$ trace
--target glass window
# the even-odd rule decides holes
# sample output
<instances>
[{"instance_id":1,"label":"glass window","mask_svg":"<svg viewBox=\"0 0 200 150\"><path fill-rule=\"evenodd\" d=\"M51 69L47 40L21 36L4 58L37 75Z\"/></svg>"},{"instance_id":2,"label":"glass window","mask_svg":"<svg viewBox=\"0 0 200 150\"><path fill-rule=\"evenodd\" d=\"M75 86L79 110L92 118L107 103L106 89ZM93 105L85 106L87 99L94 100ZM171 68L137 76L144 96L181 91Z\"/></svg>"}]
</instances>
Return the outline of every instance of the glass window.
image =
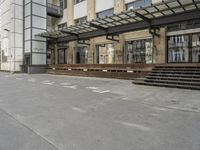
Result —
<instances>
[{"instance_id":1,"label":"glass window","mask_svg":"<svg viewBox=\"0 0 200 150\"><path fill-rule=\"evenodd\" d=\"M127 64L142 63L149 64L153 62L152 47L152 39L144 39L142 40L137 40L131 41L127 41L125 45L126 45L125 56L126 57L125 60Z\"/></svg>"},{"instance_id":2,"label":"glass window","mask_svg":"<svg viewBox=\"0 0 200 150\"><path fill-rule=\"evenodd\" d=\"M87 17L83 17L75 20L75 25L79 25L86 22L87 21Z\"/></svg>"},{"instance_id":3,"label":"glass window","mask_svg":"<svg viewBox=\"0 0 200 150\"><path fill-rule=\"evenodd\" d=\"M42 54L34 53L32 55L32 64L35 65L45 65L46 63L46 54Z\"/></svg>"},{"instance_id":4,"label":"glass window","mask_svg":"<svg viewBox=\"0 0 200 150\"><path fill-rule=\"evenodd\" d=\"M33 3L32 6L32 14L35 15L43 17L46 17L46 7L36 4Z\"/></svg>"},{"instance_id":5,"label":"glass window","mask_svg":"<svg viewBox=\"0 0 200 150\"><path fill-rule=\"evenodd\" d=\"M27 17L25 17L25 29L28 28L32 27L31 26L31 17L29 16Z\"/></svg>"},{"instance_id":6,"label":"glass window","mask_svg":"<svg viewBox=\"0 0 200 150\"><path fill-rule=\"evenodd\" d=\"M63 9L66 9L67 7L67 0L63 0Z\"/></svg>"},{"instance_id":7,"label":"glass window","mask_svg":"<svg viewBox=\"0 0 200 150\"><path fill-rule=\"evenodd\" d=\"M45 53L46 51L46 42L36 41L32 41L32 51L35 52Z\"/></svg>"},{"instance_id":8,"label":"glass window","mask_svg":"<svg viewBox=\"0 0 200 150\"><path fill-rule=\"evenodd\" d=\"M31 7L30 3L26 5L25 6L25 16L27 16L31 14L31 12L30 14L31 10L30 5Z\"/></svg>"},{"instance_id":9,"label":"glass window","mask_svg":"<svg viewBox=\"0 0 200 150\"><path fill-rule=\"evenodd\" d=\"M104 18L109 17L114 15L114 9L110 9L97 13L97 18Z\"/></svg>"},{"instance_id":10,"label":"glass window","mask_svg":"<svg viewBox=\"0 0 200 150\"><path fill-rule=\"evenodd\" d=\"M63 23L58 25L58 30L60 30L66 27L67 27L67 23Z\"/></svg>"},{"instance_id":11,"label":"glass window","mask_svg":"<svg viewBox=\"0 0 200 150\"><path fill-rule=\"evenodd\" d=\"M38 28L42 29L46 29L46 21L47 23L46 19L34 16L32 16L32 24L33 22L32 26Z\"/></svg>"},{"instance_id":12,"label":"glass window","mask_svg":"<svg viewBox=\"0 0 200 150\"><path fill-rule=\"evenodd\" d=\"M199 63L200 63L200 34L196 34L192 35L192 62Z\"/></svg>"},{"instance_id":13,"label":"glass window","mask_svg":"<svg viewBox=\"0 0 200 150\"><path fill-rule=\"evenodd\" d=\"M168 38L168 62L189 62L189 36L187 35L174 35L176 36L172 36Z\"/></svg>"},{"instance_id":14,"label":"glass window","mask_svg":"<svg viewBox=\"0 0 200 150\"><path fill-rule=\"evenodd\" d=\"M29 41L25 41L25 51L24 49L25 53L27 53L31 52L31 42Z\"/></svg>"},{"instance_id":15,"label":"glass window","mask_svg":"<svg viewBox=\"0 0 200 150\"><path fill-rule=\"evenodd\" d=\"M126 9L129 10L133 9L132 10L138 9L142 7L146 7L151 5L152 1L153 0L137 0L133 2L126 5Z\"/></svg>"}]
</instances>

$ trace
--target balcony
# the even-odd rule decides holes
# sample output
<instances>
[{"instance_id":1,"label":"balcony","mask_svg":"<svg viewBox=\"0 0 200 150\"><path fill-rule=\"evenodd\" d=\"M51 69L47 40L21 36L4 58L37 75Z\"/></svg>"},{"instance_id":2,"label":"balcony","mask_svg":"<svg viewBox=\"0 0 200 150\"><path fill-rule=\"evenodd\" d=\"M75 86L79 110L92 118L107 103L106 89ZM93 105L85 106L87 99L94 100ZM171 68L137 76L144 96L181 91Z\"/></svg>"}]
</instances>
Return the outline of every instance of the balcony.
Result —
<instances>
[{"instance_id":1,"label":"balcony","mask_svg":"<svg viewBox=\"0 0 200 150\"><path fill-rule=\"evenodd\" d=\"M47 5L47 13L50 17L51 16L58 18L63 17L63 9L59 6L49 3Z\"/></svg>"}]
</instances>

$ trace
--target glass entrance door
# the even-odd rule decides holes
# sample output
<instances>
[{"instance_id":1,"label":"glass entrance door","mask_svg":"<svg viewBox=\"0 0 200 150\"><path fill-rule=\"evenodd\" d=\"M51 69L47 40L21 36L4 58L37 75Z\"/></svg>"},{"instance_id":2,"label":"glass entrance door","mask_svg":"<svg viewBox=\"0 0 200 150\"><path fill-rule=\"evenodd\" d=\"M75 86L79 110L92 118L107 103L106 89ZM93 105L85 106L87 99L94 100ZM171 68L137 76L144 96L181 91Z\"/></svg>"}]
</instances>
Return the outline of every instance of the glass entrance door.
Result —
<instances>
[{"instance_id":1,"label":"glass entrance door","mask_svg":"<svg viewBox=\"0 0 200 150\"><path fill-rule=\"evenodd\" d=\"M88 53L87 46L78 46L80 47L76 47L74 51L74 63L77 64L87 64L88 60Z\"/></svg>"},{"instance_id":2,"label":"glass entrance door","mask_svg":"<svg viewBox=\"0 0 200 150\"><path fill-rule=\"evenodd\" d=\"M96 60L97 64L113 64L114 62L114 44L100 44L102 45L97 45L96 56L97 62Z\"/></svg>"},{"instance_id":3,"label":"glass entrance door","mask_svg":"<svg viewBox=\"0 0 200 150\"><path fill-rule=\"evenodd\" d=\"M67 55L67 50L65 49L59 49L58 52L58 64L66 64L67 62L67 58L66 53Z\"/></svg>"}]
</instances>

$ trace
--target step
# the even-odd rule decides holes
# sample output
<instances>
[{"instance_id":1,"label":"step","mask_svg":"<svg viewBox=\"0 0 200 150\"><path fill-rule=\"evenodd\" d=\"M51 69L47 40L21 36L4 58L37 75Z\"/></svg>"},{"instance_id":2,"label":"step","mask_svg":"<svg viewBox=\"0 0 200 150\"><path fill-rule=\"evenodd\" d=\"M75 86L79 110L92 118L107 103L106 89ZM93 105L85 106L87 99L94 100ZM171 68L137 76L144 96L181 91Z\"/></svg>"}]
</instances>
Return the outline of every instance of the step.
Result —
<instances>
[{"instance_id":1,"label":"step","mask_svg":"<svg viewBox=\"0 0 200 150\"><path fill-rule=\"evenodd\" d=\"M186 78L172 77L160 77L146 76L146 79L160 80L170 80L183 81L187 81L200 82L200 77L199 79L197 78Z\"/></svg>"},{"instance_id":2,"label":"step","mask_svg":"<svg viewBox=\"0 0 200 150\"><path fill-rule=\"evenodd\" d=\"M150 82L153 83L151 82L156 83L161 83L172 84L185 85L189 85L200 86L200 82L196 82L186 81L181 81L167 80L160 80L148 79L143 80L146 82Z\"/></svg>"},{"instance_id":3,"label":"step","mask_svg":"<svg viewBox=\"0 0 200 150\"><path fill-rule=\"evenodd\" d=\"M200 90L200 86L185 85L181 85L171 84L155 83L146 82L142 81L138 82L140 81L133 81L134 84L139 85L154 86L164 87L175 88L190 89L196 90Z\"/></svg>"},{"instance_id":4,"label":"step","mask_svg":"<svg viewBox=\"0 0 200 150\"><path fill-rule=\"evenodd\" d=\"M163 70L156 70L158 71L153 71L150 73L165 73L166 74L170 73L175 74L193 74L200 75L200 71L183 71L175 70L171 71Z\"/></svg>"},{"instance_id":5,"label":"step","mask_svg":"<svg viewBox=\"0 0 200 150\"><path fill-rule=\"evenodd\" d=\"M160 74L156 73L157 74L153 73L149 73L148 75L150 76L159 77L178 77L182 78L180 77L185 78L200 78L200 75L196 75L182 74L162 74L158 73Z\"/></svg>"},{"instance_id":6,"label":"step","mask_svg":"<svg viewBox=\"0 0 200 150\"><path fill-rule=\"evenodd\" d=\"M200 71L200 68L154 68L151 70L155 71L160 70L173 71L177 71L175 70L180 71Z\"/></svg>"},{"instance_id":7,"label":"step","mask_svg":"<svg viewBox=\"0 0 200 150\"><path fill-rule=\"evenodd\" d=\"M200 69L200 64L197 66L156 66L154 67L160 69L158 68L162 69L164 68L165 69L166 68L167 70L167 68L171 69L175 68L174 69L180 68L181 69L192 69L190 68L195 69Z\"/></svg>"}]
</instances>

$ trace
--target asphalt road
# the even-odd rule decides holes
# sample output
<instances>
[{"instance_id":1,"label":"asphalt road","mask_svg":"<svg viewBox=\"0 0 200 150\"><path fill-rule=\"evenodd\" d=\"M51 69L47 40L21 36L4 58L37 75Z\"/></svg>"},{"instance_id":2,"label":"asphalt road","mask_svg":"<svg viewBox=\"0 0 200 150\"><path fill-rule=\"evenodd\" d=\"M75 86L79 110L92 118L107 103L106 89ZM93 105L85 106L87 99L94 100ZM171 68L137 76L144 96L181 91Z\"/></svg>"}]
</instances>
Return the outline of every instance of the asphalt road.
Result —
<instances>
[{"instance_id":1,"label":"asphalt road","mask_svg":"<svg viewBox=\"0 0 200 150\"><path fill-rule=\"evenodd\" d=\"M122 80L76 77L62 76L56 76L43 74L39 75L32 75L18 74L12 75L5 73L0 73L0 150L200 150L200 91L142 86L132 84L131 81Z\"/></svg>"}]
</instances>

